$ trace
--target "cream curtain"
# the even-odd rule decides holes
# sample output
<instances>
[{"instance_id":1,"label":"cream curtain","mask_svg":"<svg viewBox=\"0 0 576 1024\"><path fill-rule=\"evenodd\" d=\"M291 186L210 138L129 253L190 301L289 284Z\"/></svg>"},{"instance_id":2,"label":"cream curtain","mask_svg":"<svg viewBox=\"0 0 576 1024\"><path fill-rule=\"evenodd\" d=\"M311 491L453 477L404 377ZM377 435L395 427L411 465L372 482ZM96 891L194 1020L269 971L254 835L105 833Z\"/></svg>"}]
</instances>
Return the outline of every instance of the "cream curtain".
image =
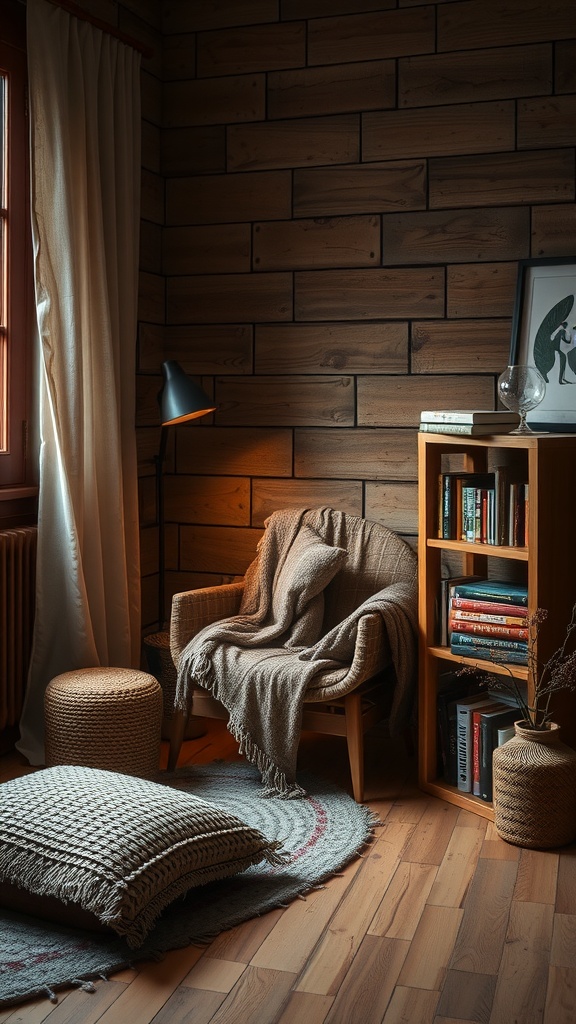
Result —
<instances>
[{"instance_id":1,"label":"cream curtain","mask_svg":"<svg viewBox=\"0 0 576 1024\"><path fill-rule=\"evenodd\" d=\"M32 657L18 748L32 764L43 764L43 699L46 685L54 675L79 667L138 665L140 646L140 593L135 422L135 367L140 197L140 56L131 48L44 0L27 0L32 172L32 213L35 287L41 370L39 542L36 615Z\"/></svg>"}]
</instances>

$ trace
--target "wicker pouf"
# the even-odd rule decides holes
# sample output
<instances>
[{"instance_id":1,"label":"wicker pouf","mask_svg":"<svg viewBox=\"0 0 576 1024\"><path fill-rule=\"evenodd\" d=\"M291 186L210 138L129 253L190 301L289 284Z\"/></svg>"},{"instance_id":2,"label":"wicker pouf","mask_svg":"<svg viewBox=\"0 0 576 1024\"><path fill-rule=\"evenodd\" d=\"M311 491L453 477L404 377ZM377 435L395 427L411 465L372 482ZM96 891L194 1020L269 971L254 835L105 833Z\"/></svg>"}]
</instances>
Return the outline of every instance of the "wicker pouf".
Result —
<instances>
[{"instance_id":1,"label":"wicker pouf","mask_svg":"<svg viewBox=\"0 0 576 1024\"><path fill-rule=\"evenodd\" d=\"M162 693L159 683L152 675L134 669L105 667L74 670L57 676L48 684L45 695L45 758L47 767L58 765L79 765L110 770L141 777L150 777L159 771Z\"/></svg>"}]
</instances>

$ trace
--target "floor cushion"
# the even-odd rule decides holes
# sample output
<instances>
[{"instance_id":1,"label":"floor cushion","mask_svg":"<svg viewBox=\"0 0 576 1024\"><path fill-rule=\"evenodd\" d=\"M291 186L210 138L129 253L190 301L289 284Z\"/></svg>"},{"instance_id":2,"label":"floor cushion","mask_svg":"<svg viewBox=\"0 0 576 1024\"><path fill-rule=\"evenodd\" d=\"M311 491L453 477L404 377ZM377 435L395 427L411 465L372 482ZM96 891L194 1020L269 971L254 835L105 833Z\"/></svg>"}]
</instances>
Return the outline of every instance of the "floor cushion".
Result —
<instances>
[{"instance_id":1,"label":"floor cushion","mask_svg":"<svg viewBox=\"0 0 576 1024\"><path fill-rule=\"evenodd\" d=\"M4 887L4 904L28 913L37 905L37 912L51 914L50 908L69 908L80 916L74 922L85 927L87 917L125 937L129 947L140 946L159 914L169 903L192 888L234 874L264 859L272 863L283 863L279 845L222 808L162 784L92 767L61 765L38 771L0 785L0 904Z\"/></svg>"}]
</instances>

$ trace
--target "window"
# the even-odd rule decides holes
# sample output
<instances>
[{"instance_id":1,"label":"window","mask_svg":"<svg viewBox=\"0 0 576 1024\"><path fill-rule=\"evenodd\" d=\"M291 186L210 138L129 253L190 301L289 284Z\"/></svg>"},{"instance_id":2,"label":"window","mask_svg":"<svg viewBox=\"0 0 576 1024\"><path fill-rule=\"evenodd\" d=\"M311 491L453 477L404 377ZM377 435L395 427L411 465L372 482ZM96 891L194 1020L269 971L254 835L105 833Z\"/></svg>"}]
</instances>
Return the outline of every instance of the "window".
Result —
<instances>
[{"instance_id":1,"label":"window","mask_svg":"<svg viewBox=\"0 0 576 1024\"><path fill-rule=\"evenodd\" d=\"M28 135L26 109L25 7L16 0L3 0L2 20L0 26L0 125L2 140L0 159L0 501L25 496L28 477L26 444L28 428L28 395L30 391L29 336L31 297L31 250L29 239Z\"/></svg>"}]
</instances>

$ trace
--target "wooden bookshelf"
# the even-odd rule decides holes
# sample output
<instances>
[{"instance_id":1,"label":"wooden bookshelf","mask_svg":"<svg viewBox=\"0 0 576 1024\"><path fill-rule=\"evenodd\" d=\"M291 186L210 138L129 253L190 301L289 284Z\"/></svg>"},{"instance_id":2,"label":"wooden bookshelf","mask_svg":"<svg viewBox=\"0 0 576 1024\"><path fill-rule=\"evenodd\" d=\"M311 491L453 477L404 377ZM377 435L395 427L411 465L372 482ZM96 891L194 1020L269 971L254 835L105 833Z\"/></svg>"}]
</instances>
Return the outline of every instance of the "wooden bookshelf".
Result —
<instances>
[{"instance_id":1,"label":"wooden bookshelf","mask_svg":"<svg viewBox=\"0 0 576 1024\"><path fill-rule=\"evenodd\" d=\"M542 607L549 613L539 632L537 658L542 664L562 643L576 596L576 546L573 542L573 518L576 505L576 434L489 435L476 438L421 432L418 439L419 536L419 776L421 788L452 803L493 819L492 804L447 784L437 773L437 691L439 674L460 664L492 672L506 671L488 661L459 657L438 644L437 602L441 576L458 574L518 580L527 584L529 615ZM438 538L438 478L443 471L483 473L503 461L524 472L529 485L527 547L499 546ZM576 748L576 702L572 693L558 693L553 718L562 726L562 739ZM528 668L510 664L511 673L519 680L525 680L529 690L532 684Z\"/></svg>"}]
</instances>

